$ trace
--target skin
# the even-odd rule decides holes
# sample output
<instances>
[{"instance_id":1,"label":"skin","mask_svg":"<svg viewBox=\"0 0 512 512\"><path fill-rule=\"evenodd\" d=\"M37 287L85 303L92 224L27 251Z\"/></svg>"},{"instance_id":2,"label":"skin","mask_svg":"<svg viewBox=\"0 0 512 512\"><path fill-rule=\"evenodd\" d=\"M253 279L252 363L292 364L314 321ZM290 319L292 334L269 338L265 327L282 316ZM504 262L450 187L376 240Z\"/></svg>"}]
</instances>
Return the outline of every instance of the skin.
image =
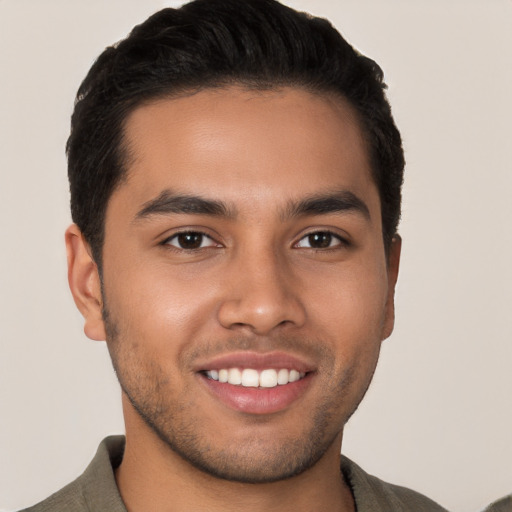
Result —
<instances>
[{"instance_id":1,"label":"skin","mask_svg":"<svg viewBox=\"0 0 512 512\"><path fill-rule=\"evenodd\" d=\"M355 112L344 100L291 88L260 92L236 88L206 90L191 96L156 101L136 109L128 118L124 132L131 151L127 179L114 191L107 208L103 254L103 287L88 246L76 225L66 231L70 288L85 319L85 332L91 339L106 340L122 388L127 441L125 457L115 476L128 511L146 510L165 511L198 510L249 511L354 510L353 498L339 471L343 427L363 397L375 369L382 340L391 335L394 319L393 298L399 263L400 239L394 240L387 258L383 246L379 196L370 174L367 152ZM298 397L272 413L251 413L227 405L206 385L203 370L213 358L233 354L295 357L308 365L308 380ZM223 202L223 214L177 212L154 202L164 194L185 195ZM357 206L323 213L314 208L297 214L297 205L313 198L334 194L358 199ZM181 248L178 232L198 233L199 248Z\"/></svg>"}]
</instances>

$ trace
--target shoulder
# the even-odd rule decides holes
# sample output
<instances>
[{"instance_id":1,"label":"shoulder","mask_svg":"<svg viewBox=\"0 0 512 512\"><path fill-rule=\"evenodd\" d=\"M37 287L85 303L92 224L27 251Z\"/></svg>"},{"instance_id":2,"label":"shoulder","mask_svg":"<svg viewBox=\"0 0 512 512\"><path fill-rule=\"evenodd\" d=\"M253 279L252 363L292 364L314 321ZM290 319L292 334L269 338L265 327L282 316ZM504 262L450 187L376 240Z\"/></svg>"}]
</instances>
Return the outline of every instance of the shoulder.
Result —
<instances>
[{"instance_id":1,"label":"shoulder","mask_svg":"<svg viewBox=\"0 0 512 512\"><path fill-rule=\"evenodd\" d=\"M429 498L417 492L407 488L388 483L374 476L367 473L356 464L343 456L341 467L344 476L351 488L355 499L358 512L375 512L379 511L384 512L390 511L397 512L447 512L447 510Z\"/></svg>"},{"instance_id":2,"label":"shoulder","mask_svg":"<svg viewBox=\"0 0 512 512\"><path fill-rule=\"evenodd\" d=\"M81 481L82 477L80 477L38 504L19 512L46 512L65 511L74 512L89 511L87 504L83 495Z\"/></svg>"},{"instance_id":3,"label":"shoulder","mask_svg":"<svg viewBox=\"0 0 512 512\"><path fill-rule=\"evenodd\" d=\"M512 512L512 494L504 497L494 502L486 508L483 512Z\"/></svg>"},{"instance_id":4,"label":"shoulder","mask_svg":"<svg viewBox=\"0 0 512 512\"><path fill-rule=\"evenodd\" d=\"M114 471L121 461L124 449L124 436L111 436L102 441L93 460L82 475L66 486L40 503L19 512L91 512L101 510L107 510L111 512L126 512L116 485Z\"/></svg>"}]
</instances>

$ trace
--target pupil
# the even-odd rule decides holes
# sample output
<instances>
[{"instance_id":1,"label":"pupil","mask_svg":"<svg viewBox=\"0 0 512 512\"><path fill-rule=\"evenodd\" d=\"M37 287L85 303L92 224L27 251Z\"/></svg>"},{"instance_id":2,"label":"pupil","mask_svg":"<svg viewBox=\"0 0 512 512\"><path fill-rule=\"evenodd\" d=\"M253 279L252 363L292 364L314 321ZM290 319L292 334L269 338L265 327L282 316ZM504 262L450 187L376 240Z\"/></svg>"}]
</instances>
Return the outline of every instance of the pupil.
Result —
<instances>
[{"instance_id":1,"label":"pupil","mask_svg":"<svg viewBox=\"0 0 512 512\"><path fill-rule=\"evenodd\" d=\"M316 233L309 235L309 243L311 247L318 248L326 248L330 246L332 239L332 235L329 233Z\"/></svg>"},{"instance_id":2,"label":"pupil","mask_svg":"<svg viewBox=\"0 0 512 512\"><path fill-rule=\"evenodd\" d=\"M202 242L202 234L198 233L183 233L178 235L178 241L180 246L185 249L195 249L200 247Z\"/></svg>"}]
</instances>

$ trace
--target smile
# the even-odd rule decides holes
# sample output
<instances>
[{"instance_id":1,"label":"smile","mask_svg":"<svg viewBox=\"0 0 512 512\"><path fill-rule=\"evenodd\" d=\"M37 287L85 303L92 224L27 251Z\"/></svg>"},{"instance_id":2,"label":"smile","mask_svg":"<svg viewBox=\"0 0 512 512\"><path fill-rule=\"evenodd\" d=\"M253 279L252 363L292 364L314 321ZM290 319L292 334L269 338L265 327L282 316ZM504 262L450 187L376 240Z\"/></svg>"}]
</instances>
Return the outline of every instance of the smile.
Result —
<instances>
[{"instance_id":1,"label":"smile","mask_svg":"<svg viewBox=\"0 0 512 512\"><path fill-rule=\"evenodd\" d=\"M194 372L211 397L230 409L245 414L265 415L284 411L307 394L309 389L314 385L318 371L317 365L312 361L298 355L279 351L260 353L253 351L240 351L221 355L207 360L198 360L195 365Z\"/></svg>"},{"instance_id":2,"label":"smile","mask_svg":"<svg viewBox=\"0 0 512 512\"><path fill-rule=\"evenodd\" d=\"M250 368L240 369L235 367L233 368L225 368L217 370L208 370L205 373L208 378L222 383L226 383L237 386L257 388L273 388L279 385L280 386L295 382L305 377L306 373L293 369L282 368L278 369L271 368L260 370Z\"/></svg>"}]
</instances>

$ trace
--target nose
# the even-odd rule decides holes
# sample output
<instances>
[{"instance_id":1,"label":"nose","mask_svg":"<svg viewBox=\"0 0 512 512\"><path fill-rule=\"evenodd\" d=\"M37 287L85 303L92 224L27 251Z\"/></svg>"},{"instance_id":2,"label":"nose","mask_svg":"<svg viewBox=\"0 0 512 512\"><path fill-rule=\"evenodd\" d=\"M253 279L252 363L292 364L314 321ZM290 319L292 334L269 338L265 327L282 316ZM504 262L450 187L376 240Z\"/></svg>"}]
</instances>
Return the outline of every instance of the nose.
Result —
<instances>
[{"instance_id":1,"label":"nose","mask_svg":"<svg viewBox=\"0 0 512 512\"><path fill-rule=\"evenodd\" d=\"M299 295L300 285L292 274L285 261L274 254L245 254L231 262L228 276L225 286L226 292L218 310L219 323L224 327L231 330L247 330L259 335L267 335L277 328L302 326L306 318L306 311Z\"/></svg>"}]
</instances>

